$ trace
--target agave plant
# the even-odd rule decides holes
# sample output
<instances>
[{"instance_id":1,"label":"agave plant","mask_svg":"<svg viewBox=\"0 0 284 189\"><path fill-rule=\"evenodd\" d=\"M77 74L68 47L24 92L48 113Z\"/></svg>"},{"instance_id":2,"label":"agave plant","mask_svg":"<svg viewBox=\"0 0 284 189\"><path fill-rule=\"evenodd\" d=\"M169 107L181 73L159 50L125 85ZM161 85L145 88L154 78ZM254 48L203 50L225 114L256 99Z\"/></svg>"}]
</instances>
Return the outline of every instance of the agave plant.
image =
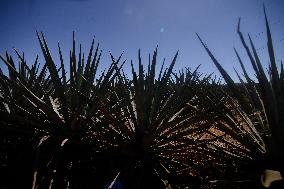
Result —
<instances>
[{"instance_id":1,"label":"agave plant","mask_svg":"<svg viewBox=\"0 0 284 189\"><path fill-rule=\"evenodd\" d=\"M227 94L227 86L222 85L219 81L213 80L212 83L207 84L203 90L194 89L195 91L199 91L198 95L202 100L197 107L203 107L212 113L207 116L212 116L213 124L209 125L209 132L205 132L206 137L218 137L211 141L205 141L210 148L208 152L213 158L208 158L207 162L213 161L215 166L211 165L203 172L207 174L209 182L207 185L218 188L225 184L224 188L238 186L244 188L249 183L250 187L255 187L253 181L254 178L247 174L245 169L247 165L247 162L257 158L266 152L265 145L253 122L236 100L236 99ZM220 170L224 170L220 175ZM213 176L207 173L213 173ZM199 166L203 168L207 166ZM243 183L247 183L244 186ZM218 170L217 172L213 170Z\"/></svg>"},{"instance_id":2,"label":"agave plant","mask_svg":"<svg viewBox=\"0 0 284 189\"><path fill-rule=\"evenodd\" d=\"M89 135L92 135L92 131L95 124L95 119L98 109L97 102L99 98L106 98L109 92L109 88L115 77L114 71L117 65L114 63L98 78L96 78L98 65L100 61L101 53L98 43L94 53L94 41L93 39L87 59L81 51L81 44L77 58L75 40L73 32L73 48L70 52L70 74L68 77L65 67L61 50L58 43L58 50L60 58L60 68L56 67L49 50L44 36L37 33L38 38L45 60L44 65L40 68L37 57L34 64L30 67L27 66L24 56L15 51L19 59L19 68L17 71L12 57L6 53L6 57L1 57L2 61L7 65L9 72L9 76L6 76L1 70L1 129L12 130L21 133L28 133L39 141L36 147L32 188L65 188L72 184L75 185L76 177L72 180L74 183L70 183L72 175L72 171L84 166L82 161L91 161L93 154Z\"/></svg>"},{"instance_id":3,"label":"agave plant","mask_svg":"<svg viewBox=\"0 0 284 189\"><path fill-rule=\"evenodd\" d=\"M270 169L280 171L283 178L284 154L282 149L284 144L283 138L284 134L284 129L283 125L284 121L284 75L283 64L281 63L280 69L277 65L272 41L272 37L265 9L264 9L267 38L267 45L270 61L268 73L265 72L258 54L250 35L248 35L250 46L246 42L242 32L240 30L240 19L238 25L238 34L252 66L256 74L257 82L253 81L246 70L243 61L235 48L234 50L243 71L244 78L243 80L237 72L241 85L237 85L216 59L204 43L198 35L198 37L206 50L228 85L228 91L233 97L237 99L239 105L243 108L250 119L254 121L259 134L265 143L266 152L257 157L257 155L255 161L253 168L258 170L257 175L259 178L263 170ZM243 89L241 93L241 88Z\"/></svg>"}]
</instances>

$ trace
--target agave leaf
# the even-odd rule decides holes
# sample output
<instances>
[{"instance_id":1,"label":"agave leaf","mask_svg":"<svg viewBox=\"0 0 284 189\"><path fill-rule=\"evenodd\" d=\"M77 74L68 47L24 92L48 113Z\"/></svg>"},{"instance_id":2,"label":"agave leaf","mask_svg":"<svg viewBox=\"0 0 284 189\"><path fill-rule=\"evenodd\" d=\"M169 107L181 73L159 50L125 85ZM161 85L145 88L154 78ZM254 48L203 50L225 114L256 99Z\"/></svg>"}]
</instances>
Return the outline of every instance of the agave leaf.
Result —
<instances>
[{"instance_id":1,"label":"agave leaf","mask_svg":"<svg viewBox=\"0 0 284 189\"><path fill-rule=\"evenodd\" d=\"M281 93L280 83L278 70L277 69L275 58L273 45L272 40L271 33L267 17L266 11L264 6L263 6L265 18L266 27L267 39L268 40L267 43L268 50L270 61L271 66L272 84L274 89L277 94L278 95L282 94Z\"/></svg>"},{"instance_id":2,"label":"agave leaf","mask_svg":"<svg viewBox=\"0 0 284 189\"><path fill-rule=\"evenodd\" d=\"M268 83L268 80L267 79L261 63L255 48L250 36L251 35L248 35L249 39L252 49L253 53L257 68L258 68L259 74L259 78L258 78L259 80L263 80L264 83Z\"/></svg>"},{"instance_id":3,"label":"agave leaf","mask_svg":"<svg viewBox=\"0 0 284 189\"><path fill-rule=\"evenodd\" d=\"M226 81L229 86L232 86L232 88L235 88L233 87L234 85L235 87L234 82L229 75L223 68L213 55L211 52L202 40L198 34L196 34L199 40L205 49L215 65L222 75Z\"/></svg>"},{"instance_id":4,"label":"agave leaf","mask_svg":"<svg viewBox=\"0 0 284 189\"><path fill-rule=\"evenodd\" d=\"M63 57L61 49L59 42L58 43L58 50L60 58L60 62L62 70L60 71L62 71L61 75L63 79L63 86L65 90L67 85L66 80L66 75L64 63Z\"/></svg>"},{"instance_id":5,"label":"agave leaf","mask_svg":"<svg viewBox=\"0 0 284 189\"><path fill-rule=\"evenodd\" d=\"M55 92L58 97L61 104L62 104L62 108L63 114L65 121L66 122L68 123L69 117L67 108L66 99L64 93L64 88L61 82L57 71L56 66L51 56L45 39L43 33L41 33L41 39L38 33L37 31L37 37L39 41L43 54L45 58L47 67L49 70L52 80L52 82L54 85Z\"/></svg>"},{"instance_id":6,"label":"agave leaf","mask_svg":"<svg viewBox=\"0 0 284 189\"><path fill-rule=\"evenodd\" d=\"M92 42L89 52L88 56L85 70L84 75L85 78L88 79L90 78L91 68L91 63L93 63L92 60L92 56L94 44L94 40L93 38Z\"/></svg>"},{"instance_id":7,"label":"agave leaf","mask_svg":"<svg viewBox=\"0 0 284 189\"><path fill-rule=\"evenodd\" d=\"M260 75L258 74L260 74L254 59L250 51L250 50L245 41L242 33L240 30L240 27L241 19L239 18L237 31L243 46L245 49L252 65L255 72L257 76L257 78L260 78Z\"/></svg>"}]
</instances>

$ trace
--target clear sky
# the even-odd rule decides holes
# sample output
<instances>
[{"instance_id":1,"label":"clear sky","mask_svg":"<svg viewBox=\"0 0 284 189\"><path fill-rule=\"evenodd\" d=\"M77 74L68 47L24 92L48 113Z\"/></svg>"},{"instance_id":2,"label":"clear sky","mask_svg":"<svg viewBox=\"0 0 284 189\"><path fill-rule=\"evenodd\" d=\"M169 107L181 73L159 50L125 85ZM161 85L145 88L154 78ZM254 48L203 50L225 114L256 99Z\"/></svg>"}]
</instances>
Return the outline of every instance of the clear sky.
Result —
<instances>
[{"instance_id":1,"label":"clear sky","mask_svg":"<svg viewBox=\"0 0 284 189\"><path fill-rule=\"evenodd\" d=\"M259 53L264 59L264 65L268 62L266 47L266 41L264 19L262 3L266 4L269 19L275 44L277 60L284 59L284 0L0 0L0 53L4 54L6 50L13 54L13 46L20 51L24 51L28 62L34 61L36 54L41 54L35 31L43 31L46 37L53 56L58 57L57 48L57 42L60 41L64 54L68 55L71 47L72 31L76 31L76 38L83 46L86 53L91 43L92 37L96 36L96 41L100 43L103 50L103 61L101 66L109 65L110 61L108 51L112 52L116 56L125 51L124 58L128 60L132 59L136 61L138 48L141 48L143 57L147 64L148 53L152 52L157 45L159 45L158 56L160 61L164 56L169 62L177 50L181 50L176 67L177 70L186 67L194 68L202 63L201 71L206 73L217 72L211 61L195 36L195 32L199 33L220 62L233 75L233 66L240 68L233 51L233 46L240 50L240 55L244 55L236 30L238 18L242 18L242 30L245 34L249 32L259 49ZM130 60L124 69L128 72Z\"/></svg>"}]
</instances>

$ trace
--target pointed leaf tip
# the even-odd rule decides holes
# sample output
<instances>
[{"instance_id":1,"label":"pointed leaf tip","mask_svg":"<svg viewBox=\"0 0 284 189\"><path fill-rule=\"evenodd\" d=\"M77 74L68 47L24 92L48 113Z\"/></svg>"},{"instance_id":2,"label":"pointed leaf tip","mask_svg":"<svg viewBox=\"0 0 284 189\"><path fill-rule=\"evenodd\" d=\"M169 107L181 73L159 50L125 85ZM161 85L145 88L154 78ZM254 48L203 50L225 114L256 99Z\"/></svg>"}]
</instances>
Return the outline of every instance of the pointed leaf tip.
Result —
<instances>
[{"instance_id":1,"label":"pointed leaf tip","mask_svg":"<svg viewBox=\"0 0 284 189\"><path fill-rule=\"evenodd\" d=\"M240 30L241 18L239 17L238 22L237 31L239 34Z\"/></svg>"}]
</instances>

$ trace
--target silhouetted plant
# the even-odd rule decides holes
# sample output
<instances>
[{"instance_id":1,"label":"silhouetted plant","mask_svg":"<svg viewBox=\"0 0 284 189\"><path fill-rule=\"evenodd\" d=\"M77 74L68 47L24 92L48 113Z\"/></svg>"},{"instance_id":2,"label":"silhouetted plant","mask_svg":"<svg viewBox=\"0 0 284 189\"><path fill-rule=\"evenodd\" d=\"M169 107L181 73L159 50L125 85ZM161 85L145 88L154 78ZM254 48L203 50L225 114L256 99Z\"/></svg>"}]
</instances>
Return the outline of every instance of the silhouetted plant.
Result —
<instances>
[{"instance_id":1,"label":"silhouetted plant","mask_svg":"<svg viewBox=\"0 0 284 189\"><path fill-rule=\"evenodd\" d=\"M249 115L251 120L254 121L259 134L265 143L266 153L260 154L255 157L256 161L251 169L258 171L256 176L260 178L261 173L266 169L279 170L283 178L284 156L283 150L284 142L284 108L284 76L283 63L278 69L276 62L271 33L266 13L264 8L267 38L267 46L270 62L268 72L267 74L264 70L262 64L250 35L248 35L250 46L246 42L242 32L240 30L240 19L239 22L237 31L243 46L245 49L248 57L256 75L257 82L254 81L249 75L245 68L243 61L240 57L236 49L234 49L235 52L243 72L244 79L241 78L237 72L241 85L235 83L203 42L199 36L198 37L206 50L228 85L229 91L239 103L242 108ZM243 89L241 93L241 88Z\"/></svg>"},{"instance_id":2,"label":"silhouetted plant","mask_svg":"<svg viewBox=\"0 0 284 189\"><path fill-rule=\"evenodd\" d=\"M253 161L267 159L268 164L276 159L276 167L283 165L281 150L283 143L282 135L284 71L282 66L279 74L276 66L269 26L266 17L266 25L268 37L268 46L271 63L270 71L271 81L267 79L253 44L251 53L238 27L239 35L257 75L259 83L254 82L248 75L240 58L236 52L242 67L246 82L241 79L241 84L236 84L222 67L199 37L201 42L226 81L226 85L208 75L202 75L197 68L193 71L186 69L177 73L172 72L179 53L176 53L172 61L166 69L163 61L161 69L157 73L157 48L147 66L143 63L139 50L138 55L138 68L136 72L131 61L132 78L127 78L122 68L126 61L122 61L122 55L116 59L110 52L112 63L101 75L97 75L101 54L100 48L93 40L87 57L81 52L81 44L77 53L75 39L73 32L73 45L69 55L69 71L67 71L61 48L58 43L59 63L55 63L42 33L37 35L45 62L41 67L37 57L34 64L29 67L25 61L25 57L15 50L19 63L17 69L12 57L8 53L0 58L8 68L8 73L0 72L0 128L5 134L1 135L1 145L7 155L0 158L3 170L16 170L16 165L28 163L22 166L27 172L23 187L42 188L111 188L116 185L126 188L180 188L185 187L200 188L207 184L212 186L221 179L229 182L251 180L255 175L246 174L244 167ZM14 150L22 146L17 145L13 148L9 147L17 142L26 144L16 154ZM11 188L21 185L22 182L4 185ZM14 156L26 156L25 160L13 160Z\"/></svg>"}]
</instances>

